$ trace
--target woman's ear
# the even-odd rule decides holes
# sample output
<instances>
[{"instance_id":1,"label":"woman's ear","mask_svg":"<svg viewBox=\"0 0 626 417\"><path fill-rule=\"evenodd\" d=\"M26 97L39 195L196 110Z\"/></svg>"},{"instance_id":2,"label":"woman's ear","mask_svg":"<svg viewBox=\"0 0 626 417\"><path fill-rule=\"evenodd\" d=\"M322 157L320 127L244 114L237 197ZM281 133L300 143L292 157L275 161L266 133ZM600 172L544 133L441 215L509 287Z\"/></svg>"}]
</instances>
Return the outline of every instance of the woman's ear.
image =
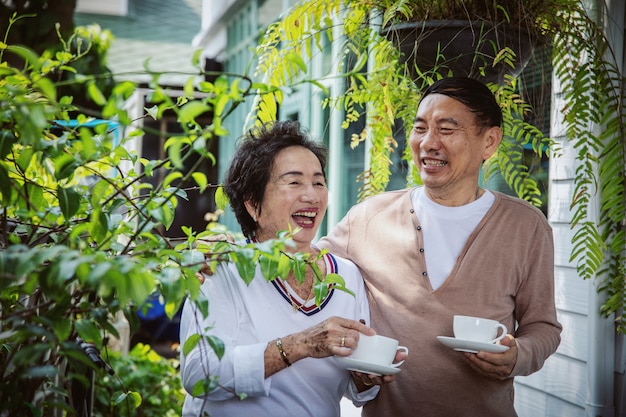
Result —
<instances>
[{"instance_id":1,"label":"woman's ear","mask_svg":"<svg viewBox=\"0 0 626 417\"><path fill-rule=\"evenodd\" d=\"M245 207L251 217L253 218L254 222L257 222L257 211L255 205L249 200L248 200L244 202Z\"/></svg>"}]
</instances>

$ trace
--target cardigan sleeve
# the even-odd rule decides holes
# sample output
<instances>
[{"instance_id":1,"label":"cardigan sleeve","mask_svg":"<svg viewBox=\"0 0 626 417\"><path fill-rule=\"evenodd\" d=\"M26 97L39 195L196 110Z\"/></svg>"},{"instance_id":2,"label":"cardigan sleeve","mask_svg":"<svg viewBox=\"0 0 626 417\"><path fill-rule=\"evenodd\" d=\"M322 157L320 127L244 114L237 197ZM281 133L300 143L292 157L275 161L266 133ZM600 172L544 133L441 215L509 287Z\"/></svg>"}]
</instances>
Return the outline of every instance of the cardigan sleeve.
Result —
<instances>
[{"instance_id":1,"label":"cardigan sleeve","mask_svg":"<svg viewBox=\"0 0 626 417\"><path fill-rule=\"evenodd\" d=\"M552 232L547 223L540 222L535 230L533 242L527 248L525 266L527 277L522 283L515 297L515 319L517 323L517 328L514 333L518 350L518 356L516 364L510 377L521 375L529 375L540 369L547 358L555 352L560 342L561 325L557 320L556 309L554 299L554 252Z\"/></svg>"}]
</instances>

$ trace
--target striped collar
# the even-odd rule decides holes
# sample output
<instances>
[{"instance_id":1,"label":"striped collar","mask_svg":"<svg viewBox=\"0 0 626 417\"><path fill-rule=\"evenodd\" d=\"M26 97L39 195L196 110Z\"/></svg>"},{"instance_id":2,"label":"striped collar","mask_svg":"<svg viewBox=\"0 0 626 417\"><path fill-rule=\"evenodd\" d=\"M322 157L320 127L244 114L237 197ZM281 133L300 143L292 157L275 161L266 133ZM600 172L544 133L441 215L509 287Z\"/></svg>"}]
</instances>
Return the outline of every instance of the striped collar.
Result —
<instances>
[{"instance_id":1,"label":"striped collar","mask_svg":"<svg viewBox=\"0 0 626 417\"><path fill-rule=\"evenodd\" d=\"M318 307L313 298L304 303L295 298L288 289L287 285L281 278L277 277L271 281L274 287L286 302L296 310L307 316L311 316L321 311L328 303L332 297L335 290L329 284L329 290L326 297ZM327 274L334 273L338 273L338 268L336 260L330 253L326 253L324 256L327 268Z\"/></svg>"}]
</instances>

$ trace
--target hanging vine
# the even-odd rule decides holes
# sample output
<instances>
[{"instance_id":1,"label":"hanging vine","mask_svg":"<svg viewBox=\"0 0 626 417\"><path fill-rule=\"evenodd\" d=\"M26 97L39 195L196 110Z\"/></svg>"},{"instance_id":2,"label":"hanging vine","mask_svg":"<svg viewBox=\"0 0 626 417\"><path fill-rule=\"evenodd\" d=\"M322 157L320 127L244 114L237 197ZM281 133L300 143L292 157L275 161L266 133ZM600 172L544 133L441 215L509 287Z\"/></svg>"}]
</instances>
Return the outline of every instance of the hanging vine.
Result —
<instances>
[{"instance_id":1,"label":"hanging vine","mask_svg":"<svg viewBox=\"0 0 626 417\"><path fill-rule=\"evenodd\" d=\"M554 71L567 106L560 121L577 154L577 163L571 207L573 215L571 226L575 231L571 259L583 279L600 279L600 289L607 292L608 300L602 308L602 314L620 313L626 303L626 286L624 279L626 260L626 182L624 174L626 163L626 116L624 110L624 80L601 27L590 17L581 0L551 0L532 2L497 0L494 10L482 10L470 0L433 1L427 0L310 0L299 2L284 19L273 24L258 47L259 71L278 92L261 98L250 116L262 121L276 117L276 105L280 105L284 91L306 81L320 86L320 80L307 75L307 65L320 50L319 33L341 33L342 51L336 58L336 76L343 77L347 88L327 98L325 104L345 114L344 128L366 117L366 126L356 142L370 141L369 167L358 177L363 184L358 195L361 199L385 190L389 182L391 154L397 151L399 141L394 137L394 126L399 121L406 126L412 125L415 106L424 87L449 73L411 68L400 62L398 49L381 33L381 29L396 21L426 16L430 19L461 17L488 20L499 16L511 26L516 15L521 17L516 24L552 42ZM541 192L522 156L524 148L530 148L539 157L549 154L554 158L559 146L528 121L533 109L523 99L522 88L514 76L505 76L504 82L490 85L503 111L503 140L497 152L485 165L487 175L498 172L518 196L536 205L541 205ZM506 47L496 53L491 65L515 65L517 56ZM404 150L402 158L408 165L407 186L421 182L408 152ZM409 79L409 70L417 70L417 79ZM588 206L597 200L601 201L597 209ZM620 315L617 319L621 331L625 331Z\"/></svg>"}]
</instances>

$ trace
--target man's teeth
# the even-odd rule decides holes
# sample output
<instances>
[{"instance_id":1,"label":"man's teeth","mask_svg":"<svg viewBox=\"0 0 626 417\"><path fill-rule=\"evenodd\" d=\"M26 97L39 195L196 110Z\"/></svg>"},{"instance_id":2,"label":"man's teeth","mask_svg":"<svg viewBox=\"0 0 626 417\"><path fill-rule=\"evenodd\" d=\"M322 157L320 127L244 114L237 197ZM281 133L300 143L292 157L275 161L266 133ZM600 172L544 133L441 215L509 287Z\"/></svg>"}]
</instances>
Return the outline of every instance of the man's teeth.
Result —
<instances>
[{"instance_id":1,"label":"man's teeth","mask_svg":"<svg viewBox=\"0 0 626 417\"><path fill-rule=\"evenodd\" d=\"M424 160L423 160L423 162L425 165L434 166L442 166L447 164L447 162L445 161Z\"/></svg>"}]
</instances>

